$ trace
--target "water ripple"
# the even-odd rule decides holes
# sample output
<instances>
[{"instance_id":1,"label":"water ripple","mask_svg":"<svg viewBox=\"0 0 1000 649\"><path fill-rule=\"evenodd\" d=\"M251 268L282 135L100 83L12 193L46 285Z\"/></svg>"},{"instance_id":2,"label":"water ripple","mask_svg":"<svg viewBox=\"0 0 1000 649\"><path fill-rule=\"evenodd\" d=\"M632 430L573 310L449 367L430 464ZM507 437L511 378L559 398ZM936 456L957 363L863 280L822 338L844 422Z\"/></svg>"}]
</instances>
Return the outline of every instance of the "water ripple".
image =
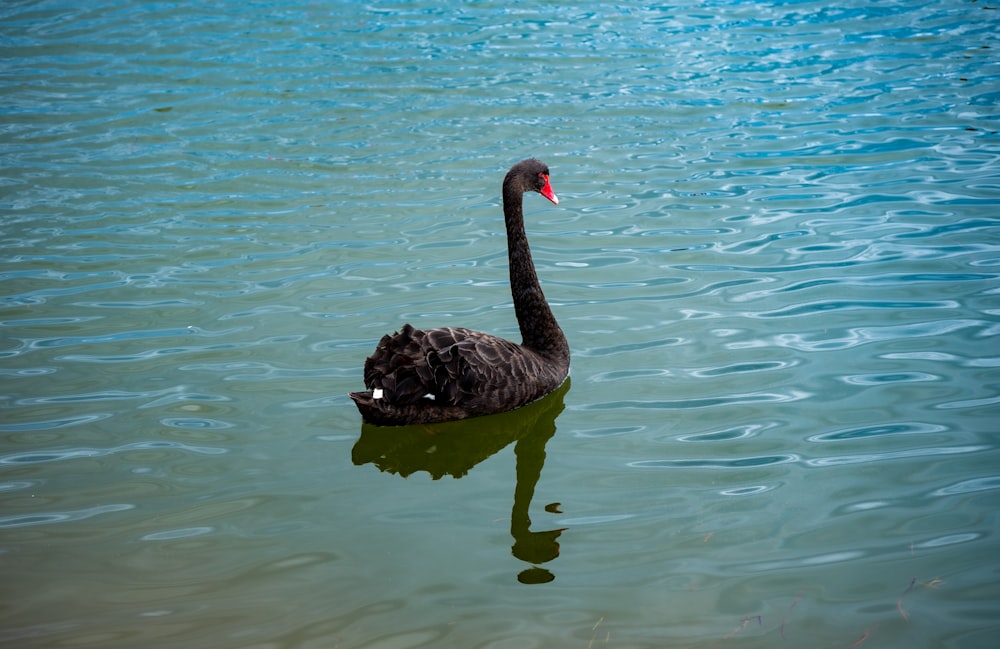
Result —
<instances>
[{"instance_id":1,"label":"water ripple","mask_svg":"<svg viewBox=\"0 0 1000 649\"><path fill-rule=\"evenodd\" d=\"M797 455L784 455L758 456L733 459L688 459L648 460L636 461L628 463L628 467L639 468L658 468L681 469L689 468L730 469L741 469L791 463L801 461Z\"/></svg>"},{"instance_id":2,"label":"water ripple","mask_svg":"<svg viewBox=\"0 0 1000 649\"><path fill-rule=\"evenodd\" d=\"M934 405L933 407L940 410L969 409L984 408L1000 404L1000 395L975 399L966 399L940 403Z\"/></svg>"},{"instance_id":3,"label":"water ripple","mask_svg":"<svg viewBox=\"0 0 1000 649\"><path fill-rule=\"evenodd\" d=\"M181 538L188 538L212 533L215 528L207 526L194 527L170 530L143 535L140 540L147 541L156 541L173 540Z\"/></svg>"},{"instance_id":4,"label":"water ripple","mask_svg":"<svg viewBox=\"0 0 1000 649\"><path fill-rule=\"evenodd\" d=\"M963 543L971 542L983 537L985 533L961 533L959 534L952 534L926 540L914 544L914 549L924 549L935 548Z\"/></svg>"},{"instance_id":5,"label":"water ripple","mask_svg":"<svg viewBox=\"0 0 1000 649\"><path fill-rule=\"evenodd\" d=\"M778 318L795 317L832 311L872 309L904 310L921 309L954 309L961 305L956 301L896 301L825 300L821 301L802 303L792 307L787 307L775 310L748 314L753 317L766 318Z\"/></svg>"},{"instance_id":6,"label":"water ripple","mask_svg":"<svg viewBox=\"0 0 1000 649\"><path fill-rule=\"evenodd\" d=\"M803 461L807 466L816 467L822 467L868 463L872 463L902 459L910 459L920 457L927 457L968 454L989 450L990 446L980 445L956 446L917 448L879 453L867 453L810 459Z\"/></svg>"},{"instance_id":7,"label":"water ripple","mask_svg":"<svg viewBox=\"0 0 1000 649\"><path fill-rule=\"evenodd\" d=\"M680 410L760 403L787 403L806 399L813 395L807 392L793 390L786 393L749 393L735 394L713 397L697 398L678 400L634 400L612 401L586 405L582 408L586 410L596 409L600 410L632 408L649 409Z\"/></svg>"},{"instance_id":8,"label":"water ripple","mask_svg":"<svg viewBox=\"0 0 1000 649\"><path fill-rule=\"evenodd\" d=\"M719 491L720 494L726 496L738 496L757 495L769 492L777 489L780 485L752 485L748 486L728 489L723 489Z\"/></svg>"},{"instance_id":9,"label":"water ripple","mask_svg":"<svg viewBox=\"0 0 1000 649\"><path fill-rule=\"evenodd\" d=\"M783 347L805 352L842 350L872 343L921 337L931 338L957 332L964 329L988 327L993 325L983 320L963 319L930 321L898 325L875 325L863 327L851 327L838 337L824 337L820 332L804 334L782 333L765 340L746 340L727 343L729 349L743 349L755 347Z\"/></svg>"},{"instance_id":10,"label":"water ripple","mask_svg":"<svg viewBox=\"0 0 1000 649\"><path fill-rule=\"evenodd\" d=\"M889 383L910 383L939 381L943 380L943 376L924 372L894 372L892 373L878 374L846 375L838 378L839 380L852 385L860 385L864 386L881 385Z\"/></svg>"},{"instance_id":11,"label":"water ripple","mask_svg":"<svg viewBox=\"0 0 1000 649\"><path fill-rule=\"evenodd\" d=\"M807 566L812 566L847 562L859 559L865 556L865 552L854 550L849 551L835 552L811 555L785 560L761 562L746 566L756 572L771 572L794 568L801 568Z\"/></svg>"},{"instance_id":12,"label":"water ripple","mask_svg":"<svg viewBox=\"0 0 1000 649\"><path fill-rule=\"evenodd\" d=\"M128 363L149 361L165 357L181 355L192 355L200 353L222 352L267 345L281 344L302 340L302 335L293 336L273 336L254 341L232 342L198 345L192 345L168 347L149 349L138 352L125 354L66 354L59 356L60 360L88 363Z\"/></svg>"},{"instance_id":13,"label":"water ripple","mask_svg":"<svg viewBox=\"0 0 1000 649\"><path fill-rule=\"evenodd\" d=\"M695 433L682 435L677 437L677 441L688 442L726 442L741 439L747 439L758 435L765 431L774 427L774 424L747 424L725 429L707 432Z\"/></svg>"},{"instance_id":14,"label":"water ripple","mask_svg":"<svg viewBox=\"0 0 1000 649\"><path fill-rule=\"evenodd\" d=\"M189 336L210 337L231 336L238 332L247 330L243 328L235 328L210 332L191 326L161 330L123 331L103 335L69 336L29 339L22 339L21 347L3 353L6 357L15 356L37 350L75 346L87 346L104 343L116 343L130 341Z\"/></svg>"},{"instance_id":15,"label":"water ripple","mask_svg":"<svg viewBox=\"0 0 1000 649\"><path fill-rule=\"evenodd\" d=\"M0 424L0 432L21 432L58 429L67 427L85 425L109 418L113 415L109 413L96 413L88 415L81 415L52 419L28 422Z\"/></svg>"},{"instance_id":16,"label":"water ripple","mask_svg":"<svg viewBox=\"0 0 1000 649\"><path fill-rule=\"evenodd\" d=\"M78 521L105 514L135 509L135 505L129 504L109 504L77 510L58 512L4 516L0 516L0 528L12 528Z\"/></svg>"},{"instance_id":17,"label":"water ripple","mask_svg":"<svg viewBox=\"0 0 1000 649\"><path fill-rule=\"evenodd\" d=\"M778 370L791 368L798 364L796 361L783 362L784 361L760 361L762 362L742 363L736 363L723 366L696 370L692 370L690 374L695 377L704 378L756 372Z\"/></svg>"},{"instance_id":18,"label":"water ripple","mask_svg":"<svg viewBox=\"0 0 1000 649\"><path fill-rule=\"evenodd\" d=\"M893 435L925 434L948 431L947 427L941 425L918 422L899 422L899 423L875 425L841 430L811 436L806 439L811 442L836 442L848 440L863 439Z\"/></svg>"},{"instance_id":19,"label":"water ripple","mask_svg":"<svg viewBox=\"0 0 1000 649\"><path fill-rule=\"evenodd\" d=\"M929 495L934 497L949 496L1000 489L1000 476L987 476L989 477L976 478L960 481L933 491Z\"/></svg>"},{"instance_id":20,"label":"water ripple","mask_svg":"<svg viewBox=\"0 0 1000 649\"><path fill-rule=\"evenodd\" d=\"M0 464L15 465L37 464L82 458L88 458L106 456L137 450L162 449L176 449L187 452L205 455L215 455L227 453L229 449L214 447L198 446L169 441L151 441L147 442L135 442L109 448L76 448L56 450L27 452L0 455Z\"/></svg>"}]
</instances>

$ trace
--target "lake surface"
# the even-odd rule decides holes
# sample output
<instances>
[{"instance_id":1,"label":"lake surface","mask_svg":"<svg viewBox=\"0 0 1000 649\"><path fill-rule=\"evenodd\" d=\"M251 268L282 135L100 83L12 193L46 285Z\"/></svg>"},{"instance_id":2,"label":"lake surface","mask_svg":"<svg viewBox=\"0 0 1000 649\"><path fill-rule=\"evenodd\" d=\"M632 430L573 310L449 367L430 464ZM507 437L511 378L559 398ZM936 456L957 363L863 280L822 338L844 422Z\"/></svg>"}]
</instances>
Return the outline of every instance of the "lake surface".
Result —
<instances>
[{"instance_id":1,"label":"lake surface","mask_svg":"<svg viewBox=\"0 0 1000 649\"><path fill-rule=\"evenodd\" d=\"M986 0L674 3L642 9L607 3L251 2L175 3L30 1L5 2L0 10L2 309L0 313L0 644L13 647L411 648L994 647L1000 630L1000 5ZM365 426L345 393L362 387L361 367L381 335L403 326L464 325L518 338L508 288L499 188L507 167L530 155L549 164L559 206L529 194L524 207L539 277L573 350L571 385L524 410L451 425L396 430Z\"/></svg>"}]
</instances>

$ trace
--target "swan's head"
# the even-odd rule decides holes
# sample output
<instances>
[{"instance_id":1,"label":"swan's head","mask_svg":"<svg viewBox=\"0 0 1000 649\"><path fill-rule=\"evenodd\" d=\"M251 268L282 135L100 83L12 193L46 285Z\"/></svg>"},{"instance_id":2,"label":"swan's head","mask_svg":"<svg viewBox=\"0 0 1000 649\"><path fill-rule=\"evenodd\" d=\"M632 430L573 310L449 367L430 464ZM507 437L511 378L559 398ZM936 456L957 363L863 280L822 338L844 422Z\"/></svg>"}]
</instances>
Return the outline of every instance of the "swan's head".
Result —
<instances>
[{"instance_id":1,"label":"swan's head","mask_svg":"<svg viewBox=\"0 0 1000 649\"><path fill-rule=\"evenodd\" d=\"M525 191L536 191L556 205L559 201L550 184L548 166L536 159L529 158L514 165L508 173L505 183L512 181L516 182Z\"/></svg>"}]
</instances>

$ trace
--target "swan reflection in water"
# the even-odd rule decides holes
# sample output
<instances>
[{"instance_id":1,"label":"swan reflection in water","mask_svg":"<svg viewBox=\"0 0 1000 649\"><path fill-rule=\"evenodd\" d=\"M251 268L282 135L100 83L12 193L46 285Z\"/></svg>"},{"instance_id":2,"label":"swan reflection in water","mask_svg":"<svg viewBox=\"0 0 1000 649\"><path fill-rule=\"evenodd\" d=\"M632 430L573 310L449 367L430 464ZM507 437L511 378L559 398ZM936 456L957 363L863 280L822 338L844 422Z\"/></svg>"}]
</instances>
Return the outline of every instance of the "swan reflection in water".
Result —
<instances>
[{"instance_id":1,"label":"swan reflection in water","mask_svg":"<svg viewBox=\"0 0 1000 649\"><path fill-rule=\"evenodd\" d=\"M551 572L539 566L557 557L559 553L558 538L566 528L537 532L530 531L529 507L546 458L545 446L556 430L555 420L564 408L564 397L571 385L568 377L559 388L541 399L519 409L503 413L454 422L400 427L379 427L366 423L362 425L361 435L352 450L352 460L357 467L371 462L381 471L397 474L404 478L418 471L427 471L435 480L447 475L460 479L479 463L515 442L516 480L511 518L512 552L513 556L532 565L518 575L518 580L524 583L543 583L555 579ZM548 505L545 510L553 511L558 505Z\"/></svg>"}]
</instances>

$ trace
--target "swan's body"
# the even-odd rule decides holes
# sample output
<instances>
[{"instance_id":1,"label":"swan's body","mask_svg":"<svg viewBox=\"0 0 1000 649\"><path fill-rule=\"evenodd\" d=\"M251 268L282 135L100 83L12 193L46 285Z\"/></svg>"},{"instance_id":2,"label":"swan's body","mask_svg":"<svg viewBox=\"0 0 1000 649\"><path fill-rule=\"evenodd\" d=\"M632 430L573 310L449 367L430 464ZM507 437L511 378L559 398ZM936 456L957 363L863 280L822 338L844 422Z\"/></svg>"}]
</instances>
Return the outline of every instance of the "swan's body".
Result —
<instances>
[{"instance_id":1,"label":"swan's body","mask_svg":"<svg viewBox=\"0 0 1000 649\"><path fill-rule=\"evenodd\" d=\"M524 191L537 191L554 203L559 202L549 185L549 169L537 159L527 159L513 166L503 181L503 206L506 223L511 291L523 342L519 344L482 332L453 327L419 330L406 323L400 332L382 337L374 353L366 359L364 370L365 391L350 393L364 419L377 425L402 425L448 421L501 412L520 407L549 393L562 384L568 374L570 359L568 344L545 299L538 281L524 229L522 205Z\"/></svg>"}]
</instances>

